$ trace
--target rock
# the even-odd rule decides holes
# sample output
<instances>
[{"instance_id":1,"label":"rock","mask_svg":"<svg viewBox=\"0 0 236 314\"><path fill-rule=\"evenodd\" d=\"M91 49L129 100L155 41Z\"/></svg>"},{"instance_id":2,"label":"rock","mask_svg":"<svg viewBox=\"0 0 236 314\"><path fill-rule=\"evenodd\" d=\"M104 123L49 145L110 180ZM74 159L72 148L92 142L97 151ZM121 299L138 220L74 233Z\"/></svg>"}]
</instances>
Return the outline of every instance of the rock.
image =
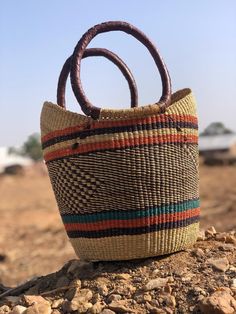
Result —
<instances>
[{"instance_id":1,"label":"rock","mask_svg":"<svg viewBox=\"0 0 236 314\"><path fill-rule=\"evenodd\" d=\"M116 275L116 279L127 280L131 278L131 275L126 273L122 273L124 274L120 274Z\"/></svg>"},{"instance_id":2,"label":"rock","mask_svg":"<svg viewBox=\"0 0 236 314\"><path fill-rule=\"evenodd\" d=\"M199 307L203 314L234 314L236 311L236 301L227 291L223 290L224 291L217 291L213 293L210 297L207 297L200 301L199 306Z\"/></svg>"},{"instance_id":3,"label":"rock","mask_svg":"<svg viewBox=\"0 0 236 314\"><path fill-rule=\"evenodd\" d=\"M213 236L217 233L215 228L213 227L215 226L212 226L208 228L205 232L205 236L208 237L215 237Z\"/></svg>"},{"instance_id":4,"label":"rock","mask_svg":"<svg viewBox=\"0 0 236 314\"><path fill-rule=\"evenodd\" d=\"M147 310L148 308L148 313L153 314L164 314L168 313L164 310L151 305L151 304L147 302L146 304Z\"/></svg>"},{"instance_id":5,"label":"rock","mask_svg":"<svg viewBox=\"0 0 236 314\"><path fill-rule=\"evenodd\" d=\"M60 314L62 313L58 310L53 310L51 314Z\"/></svg>"},{"instance_id":6,"label":"rock","mask_svg":"<svg viewBox=\"0 0 236 314\"><path fill-rule=\"evenodd\" d=\"M27 308L23 306L19 305L18 305L14 306L14 307L10 313L11 314L23 314L26 310Z\"/></svg>"},{"instance_id":7,"label":"rock","mask_svg":"<svg viewBox=\"0 0 236 314\"><path fill-rule=\"evenodd\" d=\"M5 305L1 306L0 307L0 314L6 314L10 312L10 310L9 306Z\"/></svg>"},{"instance_id":8,"label":"rock","mask_svg":"<svg viewBox=\"0 0 236 314\"><path fill-rule=\"evenodd\" d=\"M104 305L104 304L100 302L97 302L89 309L88 314L97 314L101 313L102 309L103 311Z\"/></svg>"},{"instance_id":9,"label":"rock","mask_svg":"<svg viewBox=\"0 0 236 314\"><path fill-rule=\"evenodd\" d=\"M120 301L122 299L121 295L117 294L111 294L107 299L107 303L111 303L113 301Z\"/></svg>"},{"instance_id":10,"label":"rock","mask_svg":"<svg viewBox=\"0 0 236 314\"><path fill-rule=\"evenodd\" d=\"M164 292L169 293L171 294L172 290L172 288L168 283L164 288Z\"/></svg>"},{"instance_id":11,"label":"rock","mask_svg":"<svg viewBox=\"0 0 236 314\"><path fill-rule=\"evenodd\" d=\"M89 289L81 289L77 295L73 298L73 300L75 299L79 302L84 302L88 301L92 299L93 295L92 291Z\"/></svg>"},{"instance_id":12,"label":"rock","mask_svg":"<svg viewBox=\"0 0 236 314\"><path fill-rule=\"evenodd\" d=\"M195 296L201 295L206 296L207 294L205 290L204 290L200 287L196 287L193 289L194 295L197 295Z\"/></svg>"},{"instance_id":13,"label":"rock","mask_svg":"<svg viewBox=\"0 0 236 314\"><path fill-rule=\"evenodd\" d=\"M110 309L116 313L123 313L132 312L132 310L127 307L127 301L125 300L121 300L119 301L114 301L112 302L108 305L109 309Z\"/></svg>"},{"instance_id":14,"label":"rock","mask_svg":"<svg viewBox=\"0 0 236 314\"><path fill-rule=\"evenodd\" d=\"M197 241L204 241L206 237L205 236L205 232L202 230L200 230L198 234Z\"/></svg>"},{"instance_id":15,"label":"rock","mask_svg":"<svg viewBox=\"0 0 236 314\"><path fill-rule=\"evenodd\" d=\"M77 295L78 295L80 291L80 287L74 287L76 288L72 288L68 290L65 294L65 298L69 300L70 301Z\"/></svg>"},{"instance_id":16,"label":"rock","mask_svg":"<svg viewBox=\"0 0 236 314\"><path fill-rule=\"evenodd\" d=\"M227 237L227 234L224 232L220 233L217 233L215 237L216 240L221 242L225 242Z\"/></svg>"},{"instance_id":17,"label":"rock","mask_svg":"<svg viewBox=\"0 0 236 314\"><path fill-rule=\"evenodd\" d=\"M27 308L25 312L23 313L26 314L51 314L51 309L50 305L43 303L34 303L34 304Z\"/></svg>"},{"instance_id":18,"label":"rock","mask_svg":"<svg viewBox=\"0 0 236 314\"><path fill-rule=\"evenodd\" d=\"M195 248L197 249L193 250L193 255L200 258L205 256L205 255L204 251L200 248Z\"/></svg>"},{"instance_id":19,"label":"rock","mask_svg":"<svg viewBox=\"0 0 236 314\"><path fill-rule=\"evenodd\" d=\"M227 243L230 243L236 245L236 240L235 236L231 235L228 235L227 233L226 238L225 242Z\"/></svg>"},{"instance_id":20,"label":"rock","mask_svg":"<svg viewBox=\"0 0 236 314\"><path fill-rule=\"evenodd\" d=\"M227 258L225 257L221 258L211 258L207 260L207 263L213 267L215 269L219 271L226 272L224 271L228 270L229 266L229 262Z\"/></svg>"},{"instance_id":21,"label":"rock","mask_svg":"<svg viewBox=\"0 0 236 314\"><path fill-rule=\"evenodd\" d=\"M117 314L115 312L109 309L103 309L103 311L99 314Z\"/></svg>"},{"instance_id":22,"label":"rock","mask_svg":"<svg viewBox=\"0 0 236 314\"><path fill-rule=\"evenodd\" d=\"M62 304L62 308L65 313L70 313L76 311L78 311L78 313L85 313L93 306L92 303L90 303L85 301L80 302L79 300L75 299L71 300L73 301L66 301Z\"/></svg>"},{"instance_id":23,"label":"rock","mask_svg":"<svg viewBox=\"0 0 236 314\"><path fill-rule=\"evenodd\" d=\"M89 301L92 299L93 295L92 291L89 289L80 289L82 290L77 291L75 295L72 300L65 301L62 305L62 308L64 312L69 313L74 311L78 311L78 313L85 313L93 306L92 303L88 302Z\"/></svg>"},{"instance_id":24,"label":"rock","mask_svg":"<svg viewBox=\"0 0 236 314\"><path fill-rule=\"evenodd\" d=\"M98 287L98 293L103 296L107 296L109 292L107 286L104 284L100 284Z\"/></svg>"},{"instance_id":25,"label":"rock","mask_svg":"<svg viewBox=\"0 0 236 314\"><path fill-rule=\"evenodd\" d=\"M47 300L40 296L34 295L24 295L23 298L23 300L27 306L30 306L36 304L43 304L51 306L50 305L50 304Z\"/></svg>"},{"instance_id":26,"label":"rock","mask_svg":"<svg viewBox=\"0 0 236 314\"><path fill-rule=\"evenodd\" d=\"M167 307L175 308L176 306L176 302L175 297L169 294L164 294L166 295L162 295L160 296L161 302L164 306L169 306Z\"/></svg>"},{"instance_id":27,"label":"rock","mask_svg":"<svg viewBox=\"0 0 236 314\"><path fill-rule=\"evenodd\" d=\"M231 287L236 288L236 278L233 278L232 280Z\"/></svg>"},{"instance_id":28,"label":"rock","mask_svg":"<svg viewBox=\"0 0 236 314\"><path fill-rule=\"evenodd\" d=\"M144 290L147 291L157 289L163 287L168 283L169 279L168 277L166 278L159 278L150 280L144 287Z\"/></svg>"},{"instance_id":29,"label":"rock","mask_svg":"<svg viewBox=\"0 0 236 314\"><path fill-rule=\"evenodd\" d=\"M62 298L61 299L57 299L52 302L51 307L53 309L55 309L62 305L62 304L64 301Z\"/></svg>"}]
</instances>

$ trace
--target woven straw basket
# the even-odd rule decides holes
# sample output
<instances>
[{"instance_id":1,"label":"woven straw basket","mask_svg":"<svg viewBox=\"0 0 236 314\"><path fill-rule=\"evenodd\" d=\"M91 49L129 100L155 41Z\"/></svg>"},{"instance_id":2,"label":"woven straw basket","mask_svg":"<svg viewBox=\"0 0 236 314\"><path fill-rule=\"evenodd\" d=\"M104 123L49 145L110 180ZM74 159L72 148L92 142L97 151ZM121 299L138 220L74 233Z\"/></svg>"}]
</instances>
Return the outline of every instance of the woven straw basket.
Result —
<instances>
[{"instance_id":1,"label":"woven straw basket","mask_svg":"<svg viewBox=\"0 0 236 314\"><path fill-rule=\"evenodd\" d=\"M64 225L71 242L79 258L85 260L121 260L141 258L166 254L184 249L192 245L196 240L199 226L198 155L198 128L195 101L191 91L187 88L171 95L171 85L168 71L155 46L144 34L135 27L125 22L107 22L95 26L85 33L77 45L71 58L66 61L60 76L58 85L57 104L45 102L41 114L42 147L52 185ZM109 31L122 31L132 35L145 45L154 59L162 80L162 96L157 103L137 108L137 94L135 82L128 68L116 55L105 49L85 49L92 39L98 34ZM85 96L80 79L81 58L96 55L105 56L118 66L128 81L131 93L131 108L123 110L111 110L94 107ZM85 115L71 112L65 109L65 86L69 72L74 93Z\"/></svg>"}]
</instances>

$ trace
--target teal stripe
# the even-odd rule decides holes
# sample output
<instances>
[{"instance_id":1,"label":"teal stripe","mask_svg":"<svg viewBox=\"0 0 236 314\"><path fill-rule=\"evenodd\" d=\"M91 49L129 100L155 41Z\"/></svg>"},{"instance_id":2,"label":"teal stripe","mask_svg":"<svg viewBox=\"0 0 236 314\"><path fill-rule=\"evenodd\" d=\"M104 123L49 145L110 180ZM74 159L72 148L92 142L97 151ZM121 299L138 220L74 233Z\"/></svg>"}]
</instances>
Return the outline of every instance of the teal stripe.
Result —
<instances>
[{"instance_id":1,"label":"teal stripe","mask_svg":"<svg viewBox=\"0 0 236 314\"><path fill-rule=\"evenodd\" d=\"M66 215L62 215L62 219L64 223L85 223L101 221L108 220L126 220L140 218L150 216L157 216L163 214L179 213L184 211L193 209L199 207L199 199L195 200L186 201L178 204L173 204L150 208L151 209L145 209L136 211L134 210L126 211L128 210L120 211L111 211L96 213L88 214Z\"/></svg>"}]
</instances>

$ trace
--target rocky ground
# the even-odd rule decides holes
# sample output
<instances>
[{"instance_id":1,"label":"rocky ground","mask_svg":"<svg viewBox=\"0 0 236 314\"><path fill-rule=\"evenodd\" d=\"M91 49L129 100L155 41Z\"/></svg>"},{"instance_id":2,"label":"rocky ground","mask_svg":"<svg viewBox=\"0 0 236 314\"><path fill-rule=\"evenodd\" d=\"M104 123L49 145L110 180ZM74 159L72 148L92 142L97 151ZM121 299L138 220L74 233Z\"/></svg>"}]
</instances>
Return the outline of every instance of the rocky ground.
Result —
<instances>
[{"instance_id":1,"label":"rocky ground","mask_svg":"<svg viewBox=\"0 0 236 314\"><path fill-rule=\"evenodd\" d=\"M87 263L76 260L69 261L61 270L55 273L29 281L15 289L2 288L0 307L0 313L25 314L39 313L44 314L74 313L103 314L128 313L148 313L152 314L161 313L203 313L207 314L216 313L228 314L236 312L236 233L216 233L215 228L210 228L204 233L199 234L199 240L193 248L164 257L126 262L105 262Z\"/></svg>"},{"instance_id":2,"label":"rocky ground","mask_svg":"<svg viewBox=\"0 0 236 314\"><path fill-rule=\"evenodd\" d=\"M202 215L201 228L206 230L206 237L201 234L194 248L167 256L131 262L103 263L85 263L78 261L67 238L59 216L48 178L43 168L31 169L24 176L10 177L0 177L0 203L1 225L0 250L0 313L50 313L54 314L63 313L101 313L105 314L124 313L226 313L236 313L235 299L236 295L236 244L235 240L236 220L236 167L207 167L201 166L201 201ZM214 225L217 232L209 226Z\"/></svg>"}]
</instances>

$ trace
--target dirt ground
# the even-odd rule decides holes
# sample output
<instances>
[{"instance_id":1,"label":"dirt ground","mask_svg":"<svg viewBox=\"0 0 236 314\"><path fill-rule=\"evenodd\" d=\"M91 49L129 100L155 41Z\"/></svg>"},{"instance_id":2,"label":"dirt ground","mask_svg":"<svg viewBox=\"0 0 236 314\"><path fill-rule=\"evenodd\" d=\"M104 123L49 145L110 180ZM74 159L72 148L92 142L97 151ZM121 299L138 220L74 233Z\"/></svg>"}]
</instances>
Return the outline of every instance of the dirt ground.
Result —
<instances>
[{"instance_id":1,"label":"dirt ground","mask_svg":"<svg viewBox=\"0 0 236 314\"><path fill-rule=\"evenodd\" d=\"M7 286L13 286L32 278L56 271L60 268L68 261L76 257L66 235L60 218L47 174L41 169L30 170L24 176L4 176L0 177L0 212L1 218L0 241L0 284ZM217 167L211 167L201 166L200 173L201 206L202 212L201 228L205 229L210 226L214 225L217 231L228 231L236 229L236 167L231 166Z\"/></svg>"}]
</instances>

